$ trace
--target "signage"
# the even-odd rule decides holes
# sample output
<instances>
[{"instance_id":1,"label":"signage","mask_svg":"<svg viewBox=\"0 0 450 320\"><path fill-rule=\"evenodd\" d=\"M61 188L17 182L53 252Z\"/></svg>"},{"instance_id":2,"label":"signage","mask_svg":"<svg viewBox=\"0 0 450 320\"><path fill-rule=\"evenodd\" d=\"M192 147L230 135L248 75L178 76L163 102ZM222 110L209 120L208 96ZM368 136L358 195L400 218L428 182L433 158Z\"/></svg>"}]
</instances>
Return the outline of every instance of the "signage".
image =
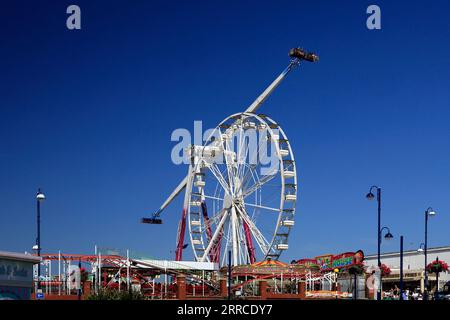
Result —
<instances>
[{"instance_id":1,"label":"signage","mask_svg":"<svg viewBox=\"0 0 450 320\"><path fill-rule=\"evenodd\" d=\"M16 281L31 282L33 277L32 270L33 264L28 262L19 261L4 259L0 259L0 281Z\"/></svg>"},{"instance_id":2,"label":"signage","mask_svg":"<svg viewBox=\"0 0 450 320\"><path fill-rule=\"evenodd\" d=\"M43 300L45 298L44 293L40 292L42 293L36 293L36 300Z\"/></svg>"},{"instance_id":3,"label":"signage","mask_svg":"<svg viewBox=\"0 0 450 320\"><path fill-rule=\"evenodd\" d=\"M320 268L321 272L323 270L328 270L333 269L332 264L333 259L333 255L323 255L315 258L315 259L317 262L316 263Z\"/></svg>"},{"instance_id":4,"label":"signage","mask_svg":"<svg viewBox=\"0 0 450 320\"><path fill-rule=\"evenodd\" d=\"M291 263L295 263L306 267L310 267L317 266L317 260L315 259L301 259L296 262L294 261Z\"/></svg>"},{"instance_id":5,"label":"signage","mask_svg":"<svg viewBox=\"0 0 450 320\"><path fill-rule=\"evenodd\" d=\"M330 271L336 269L342 269L347 268L351 266L361 264L364 259L364 254L362 250L358 250L357 252L348 252L336 255L329 254L318 256L312 259L302 259L297 261L297 264L301 264L309 267L315 265L319 267L321 271Z\"/></svg>"}]
</instances>

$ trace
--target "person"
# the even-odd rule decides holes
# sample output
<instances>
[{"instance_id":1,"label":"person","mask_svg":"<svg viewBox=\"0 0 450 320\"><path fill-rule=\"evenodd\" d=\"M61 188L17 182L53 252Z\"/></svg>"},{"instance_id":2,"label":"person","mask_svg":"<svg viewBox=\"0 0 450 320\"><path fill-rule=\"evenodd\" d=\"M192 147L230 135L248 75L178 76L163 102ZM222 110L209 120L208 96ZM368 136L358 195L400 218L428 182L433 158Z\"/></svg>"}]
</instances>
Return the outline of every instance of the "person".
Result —
<instances>
[{"instance_id":1,"label":"person","mask_svg":"<svg viewBox=\"0 0 450 320\"><path fill-rule=\"evenodd\" d=\"M406 291L405 290L402 294L402 300L408 300L408 296Z\"/></svg>"}]
</instances>

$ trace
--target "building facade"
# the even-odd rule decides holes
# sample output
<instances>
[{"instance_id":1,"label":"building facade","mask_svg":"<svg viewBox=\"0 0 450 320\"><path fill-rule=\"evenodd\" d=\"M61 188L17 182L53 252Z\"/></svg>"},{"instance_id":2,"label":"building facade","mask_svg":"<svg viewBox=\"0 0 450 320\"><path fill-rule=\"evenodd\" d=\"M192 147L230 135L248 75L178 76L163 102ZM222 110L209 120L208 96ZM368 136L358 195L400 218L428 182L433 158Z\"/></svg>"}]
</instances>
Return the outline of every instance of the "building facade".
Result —
<instances>
[{"instance_id":1,"label":"building facade","mask_svg":"<svg viewBox=\"0 0 450 320\"><path fill-rule=\"evenodd\" d=\"M16 253L0 251L0 300L29 300L31 297L31 291L33 284L33 265L39 263L40 258L27 254Z\"/></svg>"},{"instance_id":2,"label":"building facade","mask_svg":"<svg viewBox=\"0 0 450 320\"><path fill-rule=\"evenodd\" d=\"M403 274L404 288L411 290L419 289L422 293L424 290L424 278L425 256L423 251L415 250L409 250L403 252ZM400 283L400 252L382 253L381 256L381 263L386 265L391 269L391 273L389 275L382 278L382 286L385 291L389 290ZM441 247L428 248L427 253L427 265L437 258L447 263L450 263L450 246ZM439 289L443 288L444 284L450 281L450 274L445 272L441 272L438 277ZM435 292L437 288L436 283L436 273L428 273L429 290ZM368 267L377 266L377 254L373 255L369 255L365 257L365 265Z\"/></svg>"}]
</instances>

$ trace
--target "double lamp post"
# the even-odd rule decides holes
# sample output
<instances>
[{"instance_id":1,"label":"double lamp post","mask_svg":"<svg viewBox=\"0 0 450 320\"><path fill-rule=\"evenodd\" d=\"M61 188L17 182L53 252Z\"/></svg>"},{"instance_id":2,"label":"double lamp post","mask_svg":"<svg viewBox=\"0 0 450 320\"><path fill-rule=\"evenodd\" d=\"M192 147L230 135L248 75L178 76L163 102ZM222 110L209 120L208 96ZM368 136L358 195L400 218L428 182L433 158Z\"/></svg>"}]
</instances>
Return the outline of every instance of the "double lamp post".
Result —
<instances>
[{"instance_id":1,"label":"double lamp post","mask_svg":"<svg viewBox=\"0 0 450 320\"><path fill-rule=\"evenodd\" d=\"M378 268L380 272L379 285L377 289L377 300L381 300L381 254L380 250L382 238L382 231L387 228L387 232L384 239L389 240L393 238L393 236L390 232L389 228L385 227L381 228L381 188L377 186L372 186L369 190L369 192L366 196L367 199L372 200L376 198L378 206L377 214L378 218L377 231L377 260ZM419 251L424 251L424 300L428 300L428 283L427 260L428 234L428 218L436 215L436 213L430 206L425 212L425 241L423 244L423 249L419 247ZM377 192L375 197L374 192Z\"/></svg>"},{"instance_id":2,"label":"double lamp post","mask_svg":"<svg viewBox=\"0 0 450 320\"><path fill-rule=\"evenodd\" d=\"M377 229L377 262L379 273L379 282L377 290L377 300L381 300L381 277L382 279L381 270L381 254L380 250L382 239L382 233L385 228L387 231L384 237L387 240L391 240L393 237L388 227L381 227L381 188L377 186L373 186L369 188L369 192L366 196L367 200L372 200L376 198L373 192L377 191L376 192L377 208L377 216L378 220Z\"/></svg>"}]
</instances>

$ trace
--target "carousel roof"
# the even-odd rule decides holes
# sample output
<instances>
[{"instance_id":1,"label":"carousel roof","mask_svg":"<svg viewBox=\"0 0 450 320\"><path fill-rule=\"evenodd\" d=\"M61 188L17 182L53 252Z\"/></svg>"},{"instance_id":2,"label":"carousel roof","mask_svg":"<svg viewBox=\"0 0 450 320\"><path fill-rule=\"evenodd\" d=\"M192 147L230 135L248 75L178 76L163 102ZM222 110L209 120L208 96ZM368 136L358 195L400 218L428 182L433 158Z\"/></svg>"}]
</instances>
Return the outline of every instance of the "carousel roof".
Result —
<instances>
[{"instance_id":1,"label":"carousel roof","mask_svg":"<svg viewBox=\"0 0 450 320\"><path fill-rule=\"evenodd\" d=\"M266 260L258 262L257 262L250 265L252 267L288 267L289 265L280 261L274 260Z\"/></svg>"},{"instance_id":2,"label":"carousel roof","mask_svg":"<svg viewBox=\"0 0 450 320\"><path fill-rule=\"evenodd\" d=\"M233 267L233 274L237 276L240 275L246 275L250 274L262 276L260 275L286 274L290 274L303 275L311 271L316 273L320 269L316 266L308 266L296 264L288 264L280 261L268 259L263 261L258 262L248 265L241 265ZM223 271L226 271L226 267L222 267Z\"/></svg>"}]
</instances>

